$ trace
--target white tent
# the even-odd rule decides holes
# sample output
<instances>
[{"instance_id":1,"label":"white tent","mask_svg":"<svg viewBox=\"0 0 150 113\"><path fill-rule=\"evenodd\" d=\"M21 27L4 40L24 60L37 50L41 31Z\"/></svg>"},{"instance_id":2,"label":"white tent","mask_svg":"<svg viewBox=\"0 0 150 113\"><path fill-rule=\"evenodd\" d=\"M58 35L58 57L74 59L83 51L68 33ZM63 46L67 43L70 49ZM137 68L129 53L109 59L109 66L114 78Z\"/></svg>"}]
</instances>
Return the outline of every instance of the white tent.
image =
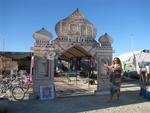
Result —
<instances>
[{"instance_id":1,"label":"white tent","mask_svg":"<svg viewBox=\"0 0 150 113\"><path fill-rule=\"evenodd\" d=\"M128 70L134 70L139 71L141 67L142 68L146 68L146 66L150 65L150 55L149 51L148 51L145 49L146 50L134 51L122 54L118 56L122 62L124 66L124 64L126 64L131 65L129 67L131 68Z\"/></svg>"}]
</instances>

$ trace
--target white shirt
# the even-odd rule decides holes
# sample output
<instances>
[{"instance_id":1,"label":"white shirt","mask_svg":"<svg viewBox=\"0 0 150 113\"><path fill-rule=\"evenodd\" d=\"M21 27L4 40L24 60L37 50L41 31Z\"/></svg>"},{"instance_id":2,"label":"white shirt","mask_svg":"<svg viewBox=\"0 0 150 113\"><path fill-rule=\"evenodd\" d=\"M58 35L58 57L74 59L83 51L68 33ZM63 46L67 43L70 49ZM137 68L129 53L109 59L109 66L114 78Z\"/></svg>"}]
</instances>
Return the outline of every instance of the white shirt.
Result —
<instances>
[{"instance_id":1,"label":"white shirt","mask_svg":"<svg viewBox=\"0 0 150 113\"><path fill-rule=\"evenodd\" d=\"M150 73L150 65L148 66L146 66L147 73Z\"/></svg>"}]
</instances>

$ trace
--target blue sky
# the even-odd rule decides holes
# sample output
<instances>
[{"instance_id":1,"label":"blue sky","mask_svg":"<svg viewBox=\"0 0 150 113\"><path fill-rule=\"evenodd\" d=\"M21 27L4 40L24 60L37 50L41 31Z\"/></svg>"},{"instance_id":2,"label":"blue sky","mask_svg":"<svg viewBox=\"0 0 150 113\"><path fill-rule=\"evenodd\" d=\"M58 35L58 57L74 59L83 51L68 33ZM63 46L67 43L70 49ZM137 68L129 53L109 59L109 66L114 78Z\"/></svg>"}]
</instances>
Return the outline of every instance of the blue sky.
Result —
<instances>
[{"instance_id":1,"label":"blue sky","mask_svg":"<svg viewBox=\"0 0 150 113\"><path fill-rule=\"evenodd\" d=\"M127 52L134 50L146 49L150 49L149 42L150 44L150 0L0 0L0 51L4 50L5 51L31 51L31 47L32 47L34 43L34 39L32 38L32 34L43 27L53 34L53 38L57 38L55 31L55 24L60 20L70 15L77 8L79 8L82 15L92 23L94 24L97 29L97 33L96 40L102 35L106 32L113 38L113 48L115 52L114 55L118 55L122 53Z\"/></svg>"}]
</instances>

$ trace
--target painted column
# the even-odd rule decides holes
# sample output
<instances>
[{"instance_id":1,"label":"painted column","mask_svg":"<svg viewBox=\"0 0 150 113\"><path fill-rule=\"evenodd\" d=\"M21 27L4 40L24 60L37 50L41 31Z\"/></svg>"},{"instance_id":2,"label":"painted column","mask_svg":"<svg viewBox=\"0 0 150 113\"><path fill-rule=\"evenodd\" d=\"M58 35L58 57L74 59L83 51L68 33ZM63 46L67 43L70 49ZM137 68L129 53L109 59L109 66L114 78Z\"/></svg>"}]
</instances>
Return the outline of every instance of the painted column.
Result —
<instances>
[{"instance_id":1,"label":"painted column","mask_svg":"<svg viewBox=\"0 0 150 113\"><path fill-rule=\"evenodd\" d=\"M109 94L108 80L108 76L103 73L102 74L103 70L101 70L105 68L102 68L103 64L102 66L101 58L99 58L98 61L98 72L97 81L98 79L97 91L95 93L99 95L100 93L100 95L103 94Z\"/></svg>"},{"instance_id":2,"label":"painted column","mask_svg":"<svg viewBox=\"0 0 150 113\"><path fill-rule=\"evenodd\" d=\"M110 50L104 49L106 50L102 49L100 51L100 48L97 52L97 66L98 74L97 79L98 83L96 92L94 93L99 95L108 94L109 94L109 76L106 70L105 69L104 65L105 63L109 64L112 57L111 58L112 54L112 51Z\"/></svg>"},{"instance_id":3,"label":"painted column","mask_svg":"<svg viewBox=\"0 0 150 113\"><path fill-rule=\"evenodd\" d=\"M54 89L53 77L54 75L54 60L52 60L36 56L35 57L35 64L33 76L33 90L34 98L44 100L49 99L53 99L55 94Z\"/></svg>"},{"instance_id":4,"label":"painted column","mask_svg":"<svg viewBox=\"0 0 150 113\"><path fill-rule=\"evenodd\" d=\"M52 34L44 28L41 29L37 31L33 34L33 38L34 38L36 43L35 44L32 48L34 55L35 59L34 60L34 66L33 71L34 69L33 78L33 96L34 98L44 100L49 99L53 99L55 94L54 89L53 76L54 78L54 60L55 54L53 46L51 46L50 41L52 38Z\"/></svg>"}]
</instances>

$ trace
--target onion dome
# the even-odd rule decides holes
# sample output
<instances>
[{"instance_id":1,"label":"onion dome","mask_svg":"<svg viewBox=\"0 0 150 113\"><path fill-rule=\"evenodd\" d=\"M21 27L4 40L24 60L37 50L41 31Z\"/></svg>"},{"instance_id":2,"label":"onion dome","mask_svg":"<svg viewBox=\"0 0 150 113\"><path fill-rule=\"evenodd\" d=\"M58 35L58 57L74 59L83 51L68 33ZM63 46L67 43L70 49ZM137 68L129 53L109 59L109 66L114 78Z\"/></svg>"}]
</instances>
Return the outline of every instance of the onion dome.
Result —
<instances>
[{"instance_id":1,"label":"onion dome","mask_svg":"<svg viewBox=\"0 0 150 113\"><path fill-rule=\"evenodd\" d=\"M92 23L91 23L81 15L79 9L77 8L72 14L65 18L61 20L56 24L55 29L56 33L58 36L58 38L68 38L68 37L72 38L79 37L90 38L95 39L96 35L96 29Z\"/></svg>"},{"instance_id":2,"label":"onion dome","mask_svg":"<svg viewBox=\"0 0 150 113\"><path fill-rule=\"evenodd\" d=\"M44 28L41 29L37 31L33 34L33 38L36 40L36 44L39 45L48 44L49 42L52 38L52 36L50 32L49 32Z\"/></svg>"},{"instance_id":3,"label":"onion dome","mask_svg":"<svg viewBox=\"0 0 150 113\"><path fill-rule=\"evenodd\" d=\"M112 37L110 36L106 33L104 35L100 36L99 41L100 42L102 46L111 46L112 42Z\"/></svg>"}]
</instances>

